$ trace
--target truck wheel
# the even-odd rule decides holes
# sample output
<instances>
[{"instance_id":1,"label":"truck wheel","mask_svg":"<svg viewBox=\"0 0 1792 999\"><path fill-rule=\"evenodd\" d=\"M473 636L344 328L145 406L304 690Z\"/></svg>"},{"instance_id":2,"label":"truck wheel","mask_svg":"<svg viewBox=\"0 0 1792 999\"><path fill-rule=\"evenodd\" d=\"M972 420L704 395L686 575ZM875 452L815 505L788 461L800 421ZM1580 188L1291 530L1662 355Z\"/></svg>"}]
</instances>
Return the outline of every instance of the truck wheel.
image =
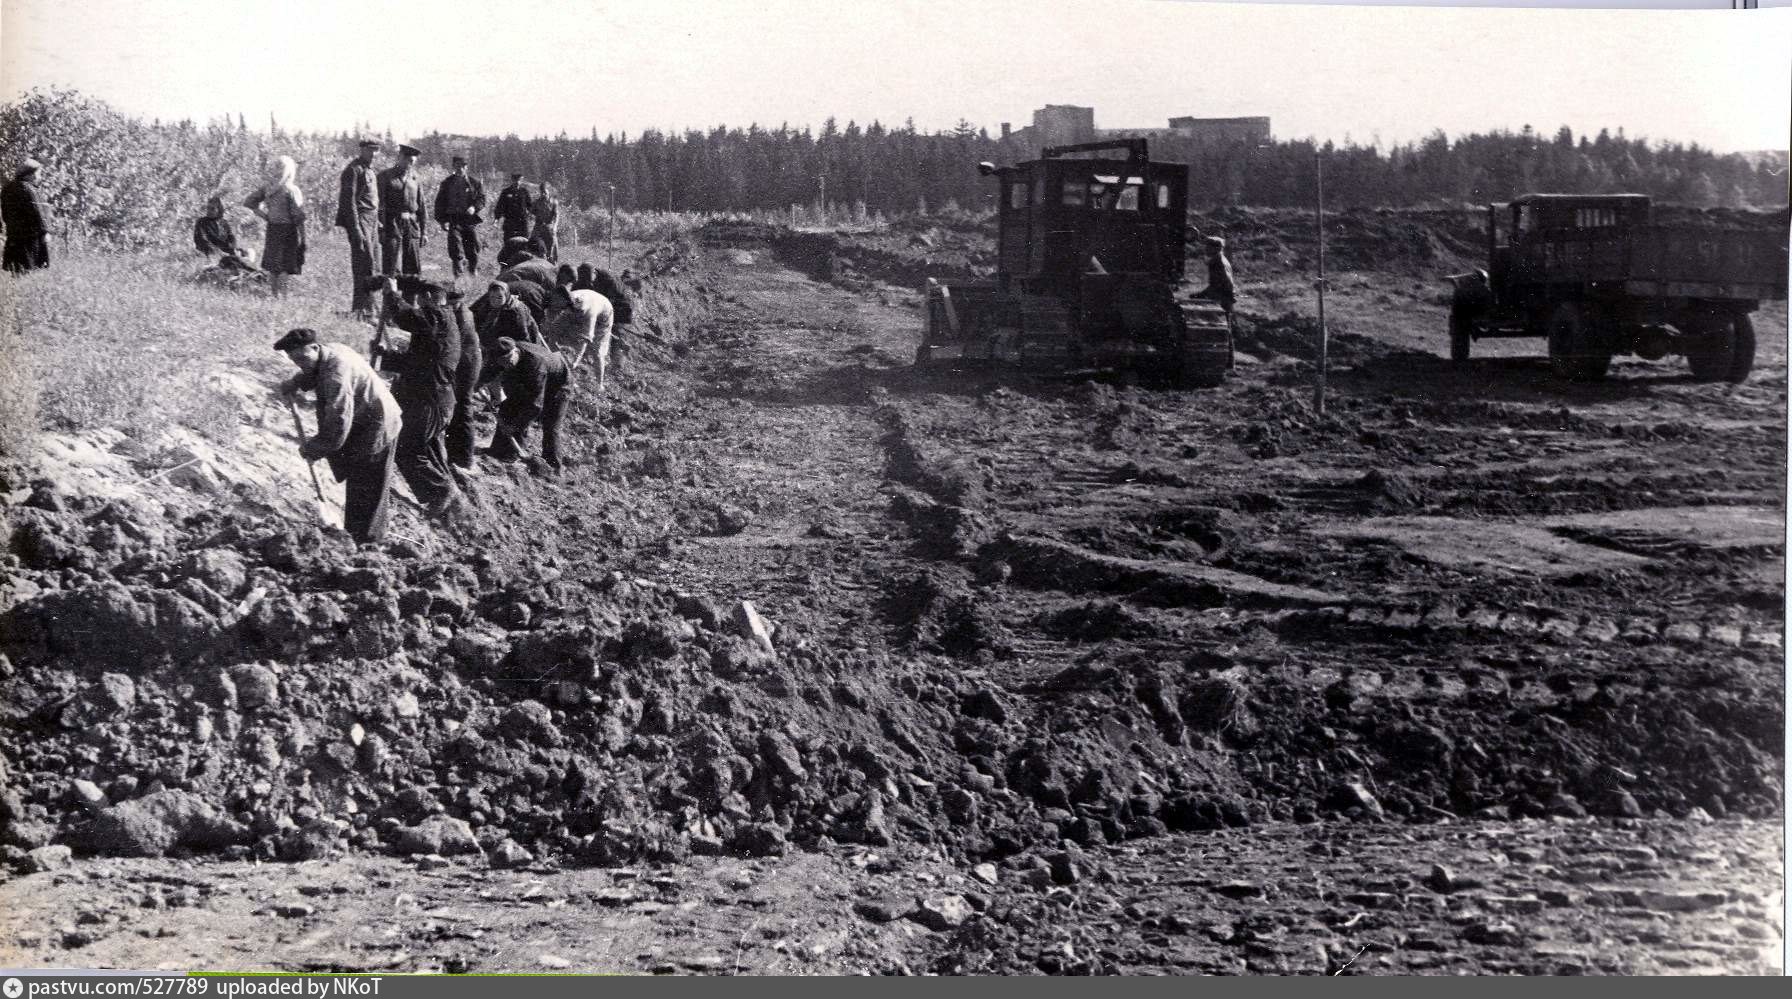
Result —
<instances>
[{"instance_id":1,"label":"truck wheel","mask_svg":"<svg viewBox=\"0 0 1792 999\"><path fill-rule=\"evenodd\" d=\"M1574 381L1594 381L1604 377L1609 367L1612 354L1598 350L1599 345L1592 343L1592 330L1588 315L1577 303L1565 302L1558 305L1550 315L1546 325L1548 349L1552 370L1560 377Z\"/></svg>"},{"instance_id":2,"label":"truck wheel","mask_svg":"<svg viewBox=\"0 0 1792 999\"><path fill-rule=\"evenodd\" d=\"M1733 335L1731 360L1727 378L1730 383L1739 384L1747 379L1752 370L1756 352L1756 340L1751 318L1745 313L1739 313L1734 318L1732 325Z\"/></svg>"},{"instance_id":3,"label":"truck wheel","mask_svg":"<svg viewBox=\"0 0 1792 999\"><path fill-rule=\"evenodd\" d=\"M1730 379L1733 369L1738 357L1738 325L1724 317L1705 316L1702 320L1688 320L1696 324L1694 337L1697 346L1685 352L1695 382L1714 382ZM1748 327L1749 347L1742 374L1744 378L1753 361L1753 331L1751 323Z\"/></svg>"},{"instance_id":4,"label":"truck wheel","mask_svg":"<svg viewBox=\"0 0 1792 999\"><path fill-rule=\"evenodd\" d=\"M1450 321L1450 329L1451 361L1458 364L1466 363L1470 359L1472 340L1470 322L1464 317L1460 317L1453 312Z\"/></svg>"}]
</instances>

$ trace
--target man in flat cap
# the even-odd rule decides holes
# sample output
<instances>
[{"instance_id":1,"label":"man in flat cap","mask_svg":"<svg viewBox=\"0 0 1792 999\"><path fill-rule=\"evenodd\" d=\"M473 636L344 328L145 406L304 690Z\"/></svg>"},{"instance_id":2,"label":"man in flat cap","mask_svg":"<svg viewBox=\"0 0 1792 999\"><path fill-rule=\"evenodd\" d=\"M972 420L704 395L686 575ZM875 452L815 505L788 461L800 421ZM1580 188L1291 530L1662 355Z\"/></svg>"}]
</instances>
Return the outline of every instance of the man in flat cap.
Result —
<instances>
[{"instance_id":1,"label":"man in flat cap","mask_svg":"<svg viewBox=\"0 0 1792 999\"><path fill-rule=\"evenodd\" d=\"M453 172L441 182L435 200L435 210L438 223L446 233L447 247L455 278L461 277L463 258L465 262L465 272L469 277L477 272L479 247L477 227L481 221L480 214L486 207L486 195L479 180L469 175L467 158L456 154L452 159Z\"/></svg>"},{"instance_id":2,"label":"man in flat cap","mask_svg":"<svg viewBox=\"0 0 1792 999\"><path fill-rule=\"evenodd\" d=\"M345 229L351 257L352 291L351 310L357 318L371 319L374 307L368 279L375 273L375 252L379 242L381 217L379 182L371 163L380 145L376 140L360 140L356 157L347 164L341 174L337 213L334 225Z\"/></svg>"},{"instance_id":3,"label":"man in flat cap","mask_svg":"<svg viewBox=\"0 0 1792 999\"><path fill-rule=\"evenodd\" d=\"M1226 243L1222 237L1201 236L1206 252L1206 260L1208 275L1208 286L1200 291L1193 294L1193 298L1210 300L1220 305L1230 320L1235 302L1235 286L1232 266L1225 252Z\"/></svg>"},{"instance_id":4,"label":"man in flat cap","mask_svg":"<svg viewBox=\"0 0 1792 999\"><path fill-rule=\"evenodd\" d=\"M388 499L393 471L395 446L401 434L402 419L398 405L383 380L355 350L342 344L320 344L314 331L302 328L291 330L274 343L300 371L279 387L282 395L295 396L303 390L315 391L319 433L301 443L300 454L306 461L327 460L335 478L345 483L344 529L358 542L377 542L385 533L388 520Z\"/></svg>"},{"instance_id":5,"label":"man in flat cap","mask_svg":"<svg viewBox=\"0 0 1792 999\"><path fill-rule=\"evenodd\" d=\"M405 422L395 453L396 466L429 517L446 515L459 496L450 468L444 436L455 410L455 387L460 358L460 331L453 313L447 306L447 287L408 275L386 280L393 325L410 335L408 345L398 349L376 339L372 351L387 369L398 373L393 392L401 407ZM417 300L414 305L400 301L400 294Z\"/></svg>"},{"instance_id":6,"label":"man in flat cap","mask_svg":"<svg viewBox=\"0 0 1792 999\"><path fill-rule=\"evenodd\" d=\"M556 351L544 345L522 342L506 337L496 342L492 356L487 358L481 377L481 384L497 380L503 389L504 399L499 409L497 427L488 454L498 461L511 461L528 457L524 445L530 428L538 421L542 427L542 459L556 471L562 467L560 448L560 427L569 398L570 370L564 358Z\"/></svg>"},{"instance_id":7,"label":"man in flat cap","mask_svg":"<svg viewBox=\"0 0 1792 999\"><path fill-rule=\"evenodd\" d=\"M495 216L501 221L503 235L506 242L515 237L527 238L530 234L533 220L532 207L533 199L528 189L522 182L523 173L514 171L511 175L511 183L499 194L494 210Z\"/></svg>"},{"instance_id":8,"label":"man in flat cap","mask_svg":"<svg viewBox=\"0 0 1792 999\"><path fill-rule=\"evenodd\" d=\"M0 259L6 271L16 273L47 267L49 263L47 236L52 213L37 189L36 179L41 167L37 160L27 158L18 168L13 179L0 188L0 223L5 229L3 254Z\"/></svg>"},{"instance_id":9,"label":"man in flat cap","mask_svg":"<svg viewBox=\"0 0 1792 999\"><path fill-rule=\"evenodd\" d=\"M382 261L382 273L388 276L398 274L421 275L421 250L426 240L427 213L419 174L414 166L421 150L408 144L399 144L399 162L379 172Z\"/></svg>"}]
</instances>

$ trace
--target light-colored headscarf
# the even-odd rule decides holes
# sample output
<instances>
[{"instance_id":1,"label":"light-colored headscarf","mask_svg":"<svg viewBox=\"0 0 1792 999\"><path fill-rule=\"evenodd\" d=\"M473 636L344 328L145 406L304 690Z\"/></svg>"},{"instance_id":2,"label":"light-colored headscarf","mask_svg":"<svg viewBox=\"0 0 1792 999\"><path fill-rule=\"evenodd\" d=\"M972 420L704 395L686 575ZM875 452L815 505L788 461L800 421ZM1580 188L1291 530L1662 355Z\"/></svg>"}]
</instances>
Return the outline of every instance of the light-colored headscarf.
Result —
<instances>
[{"instance_id":1,"label":"light-colored headscarf","mask_svg":"<svg viewBox=\"0 0 1792 999\"><path fill-rule=\"evenodd\" d=\"M269 183L265 189L266 194L271 195L283 191L288 195L295 207L303 205L304 201L302 193L296 185L296 163L291 156L283 155L276 158L274 167L269 173Z\"/></svg>"}]
</instances>

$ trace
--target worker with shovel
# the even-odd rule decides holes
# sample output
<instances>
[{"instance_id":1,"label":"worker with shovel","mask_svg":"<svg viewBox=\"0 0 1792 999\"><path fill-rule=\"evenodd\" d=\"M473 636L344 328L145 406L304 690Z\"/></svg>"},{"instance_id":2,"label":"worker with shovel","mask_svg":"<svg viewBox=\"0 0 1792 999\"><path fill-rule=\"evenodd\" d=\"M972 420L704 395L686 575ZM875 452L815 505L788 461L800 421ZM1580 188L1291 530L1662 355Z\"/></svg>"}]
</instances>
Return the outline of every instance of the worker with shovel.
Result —
<instances>
[{"instance_id":1,"label":"worker with shovel","mask_svg":"<svg viewBox=\"0 0 1792 999\"><path fill-rule=\"evenodd\" d=\"M529 459L524 444L531 427L538 422L542 425L541 458L556 471L562 468L560 449L560 429L570 394L570 366L561 353L544 345L518 341L505 336L497 341L491 354L486 357L480 380L481 385L497 380L503 386L504 397L499 409L496 430L487 453L495 460L504 462Z\"/></svg>"},{"instance_id":2,"label":"worker with shovel","mask_svg":"<svg viewBox=\"0 0 1792 999\"><path fill-rule=\"evenodd\" d=\"M327 460L337 479L345 483L344 528L358 542L378 542L387 530L389 492L395 468L394 452L402 424L399 407L385 383L358 352L342 344L319 344L315 331L299 327L280 337L274 344L300 371L278 389L289 405L300 391L315 390L319 433L301 442L300 455L308 461Z\"/></svg>"}]
</instances>

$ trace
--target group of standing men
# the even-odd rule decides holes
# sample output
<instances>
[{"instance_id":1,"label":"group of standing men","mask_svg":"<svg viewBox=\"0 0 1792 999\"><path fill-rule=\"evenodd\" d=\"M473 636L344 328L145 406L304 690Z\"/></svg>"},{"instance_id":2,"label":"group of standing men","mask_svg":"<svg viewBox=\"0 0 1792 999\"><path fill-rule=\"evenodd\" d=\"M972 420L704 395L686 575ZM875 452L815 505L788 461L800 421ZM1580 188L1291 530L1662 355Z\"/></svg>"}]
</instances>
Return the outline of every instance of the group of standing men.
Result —
<instances>
[{"instance_id":1,"label":"group of standing men","mask_svg":"<svg viewBox=\"0 0 1792 999\"><path fill-rule=\"evenodd\" d=\"M375 172L376 141L365 141L342 173L336 224L347 231L354 282L353 312L381 327L365 358L346 345L321 343L312 329L293 329L274 343L299 370L281 392L316 391L320 432L301 443L301 455L311 462L325 458L345 485L344 527L359 541L375 541L384 534L392 476L402 476L429 518L446 518L458 504L467 478L475 474L474 393L489 385L499 405L490 455L500 461L525 457L522 441L537 422L542 428L541 461L560 469L560 425L569 401L572 375L587 354L595 358L601 391L613 327L631 315L627 295L612 277L591 267L554 266L557 207L546 185L533 197L516 172L494 207L506 239L496 280L472 302L465 301L458 280L478 272L485 193L462 156L453 157L453 171L438 187L433 204L435 221L446 232L454 283L424 280L419 273L429 217L416 164L420 149L400 144L398 163ZM410 335L407 345L395 346L386 341L387 322ZM397 375L389 389L379 370L384 367Z\"/></svg>"},{"instance_id":2,"label":"group of standing men","mask_svg":"<svg viewBox=\"0 0 1792 999\"><path fill-rule=\"evenodd\" d=\"M363 139L356 157L342 170L335 226L345 229L350 247L354 291L351 308L360 317L371 318L373 302L371 289L377 251L378 273L388 276L421 274L422 250L426 244L429 215L416 162L422 151L408 144L398 145L399 162L377 172L372 163L381 143ZM454 278L476 275L482 245L479 235L487 200L482 182L469 174L465 156L452 156L453 172L438 186L433 205L436 222L444 230ZM494 210L506 240L519 236L539 242L546 260L557 261L558 205L545 182L537 195L530 192L520 171L511 173L511 183L499 194Z\"/></svg>"}]
</instances>

